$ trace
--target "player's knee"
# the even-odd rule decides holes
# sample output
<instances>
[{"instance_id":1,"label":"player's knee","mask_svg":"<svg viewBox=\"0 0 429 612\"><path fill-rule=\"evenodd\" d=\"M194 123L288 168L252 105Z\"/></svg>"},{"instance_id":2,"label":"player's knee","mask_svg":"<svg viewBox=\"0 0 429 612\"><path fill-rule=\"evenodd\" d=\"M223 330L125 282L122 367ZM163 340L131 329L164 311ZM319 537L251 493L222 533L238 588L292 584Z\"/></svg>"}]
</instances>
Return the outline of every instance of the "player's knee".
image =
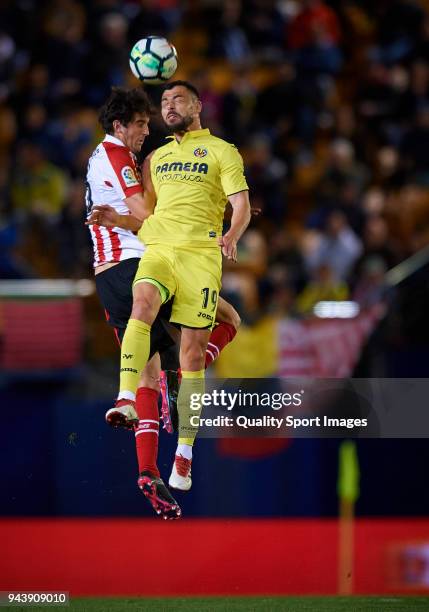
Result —
<instances>
[{"instance_id":1,"label":"player's knee","mask_svg":"<svg viewBox=\"0 0 429 612\"><path fill-rule=\"evenodd\" d=\"M144 296L135 297L133 303L131 318L140 320L145 322L149 324L152 324L156 317L158 313L159 309L159 305L155 304L147 297L143 295Z\"/></svg>"},{"instance_id":2,"label":"player's knee","mask_svg":"<svg viewBox=\"0 0 429 612\"><path fill-rule=\"evenodd\" d=\"M230 307L226 312L225 320L224 322L229 324L233 326L235 329L237 331L241 324L241 319L237 311L231 306Z\"/></svg>"},{"instance_id":3,"label":"player's knee","mask_svg":"<svg viewBox=\"0 0 429 612\"><path fill-rule=\"evenodd\" d=\"M241 324L241 319L237 311L233 308L232 308L230 325L231 324L234 327L237 332Z\"/></svg>"},{"instance_id":4,"label":"player's knee","mask_svg":"<svg viewBox=\"0 0 429 612\"><path fill-rule=\"evenodd\" d=\"M233 306L224 300L220 298L219 302L216 319L219 322L223 322L232 325L235 329L237 331L241 324L241 319L238 313Z\"/></svg>"},{"instance_id":5,"label":"player's knee","mask_svg":"<svg viewBox=\"0 0 429 612\"><path fill-rule=\"evenodd\" d=\"M157 287L149 283L143 282L134 284L133 293L133 305L131 318L137 319L146 323L152 324L158 314L161 304L161 296Z\"/></svg>"}]
</instances>

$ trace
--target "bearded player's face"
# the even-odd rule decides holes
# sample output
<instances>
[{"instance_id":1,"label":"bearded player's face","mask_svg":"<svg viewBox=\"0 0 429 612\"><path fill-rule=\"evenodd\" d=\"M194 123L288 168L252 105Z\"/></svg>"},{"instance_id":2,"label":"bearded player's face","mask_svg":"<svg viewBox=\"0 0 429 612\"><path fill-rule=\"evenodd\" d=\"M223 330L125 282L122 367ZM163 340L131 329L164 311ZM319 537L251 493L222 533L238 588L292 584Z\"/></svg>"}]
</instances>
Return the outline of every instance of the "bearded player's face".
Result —
<instances>
[{"instance_id":1,"label":"bearded player's face","mask_svg":"<svg viewBox=\"0 0 429 612\"><path fill-rule=\"evenodd\" d=\"M164 91L161 101L161 112L164 123L170 132L182 132L187 130L198 117L201 110L201 103L192 92L183 86L177 86L169 90Z\"/></svg>"}]
</instances>

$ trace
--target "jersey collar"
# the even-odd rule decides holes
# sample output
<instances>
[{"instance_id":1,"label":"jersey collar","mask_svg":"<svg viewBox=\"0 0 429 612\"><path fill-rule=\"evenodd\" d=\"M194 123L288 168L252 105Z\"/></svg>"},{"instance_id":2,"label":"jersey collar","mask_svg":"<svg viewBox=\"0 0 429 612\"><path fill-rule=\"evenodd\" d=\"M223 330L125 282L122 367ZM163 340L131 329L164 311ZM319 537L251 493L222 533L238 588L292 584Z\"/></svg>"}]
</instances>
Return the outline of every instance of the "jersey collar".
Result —
<instances>
[{"instance_id":1,"label":"jersey collar","mask_svg":"<svg viewBox=\"0 0 429 612\"><path fill-rule=\"evenodd\" d=\"M203 128L203 129L194 130L186 132L185 133L181 141L181 143L189 139L193 138L197 138L201 136L209 136L211 131L207 128ZM174 140L177 144L179 144L176 140L174 135L170 135L166 137L166 138Z\"/></svg>"},{"instance_id":2,"label":"jersey collar","mask_svg":"<svg viewBox=\"0 0 429 612\"><path fill-rule=\"evenodd\" d=\"M125 144L119 139L110 134L106 134L104 139L103 142L107 142L115 144L121 146L125 147Z\"/></svg>"}]
</instances>

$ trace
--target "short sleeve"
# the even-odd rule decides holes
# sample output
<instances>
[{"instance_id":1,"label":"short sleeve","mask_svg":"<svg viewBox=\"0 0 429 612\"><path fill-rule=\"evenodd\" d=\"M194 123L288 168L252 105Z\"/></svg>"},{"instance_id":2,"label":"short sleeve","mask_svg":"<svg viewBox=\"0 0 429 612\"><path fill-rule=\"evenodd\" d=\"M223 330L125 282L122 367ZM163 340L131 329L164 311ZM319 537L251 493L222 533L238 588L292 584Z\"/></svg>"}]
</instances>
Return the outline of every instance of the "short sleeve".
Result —
<instances>
[{"instance_id":1,"label":"short sleeve","mask_svg":"<svg viewBox=\"0 0 429 612\"><path fill-rule=\"evenodd\" d=\"M226 196L230 196L241 191L249 190L244 173L243 159L235 146L228 143L221 153L220 166L220 177L223 190Z\"/></svg>"},{"instance_id":2,"label":"short sleeve","mask_svg":"<svg viewBox=\"0 0 429 612\"><path fill-rule=\"evenodd\" d=\"M142 186L139 180L139 174L134 160L130 152L127 148L113 145L112 147L109 143L104 143L108 159L112 168L114 177L116 179L117 185L123 193L123 197L124 199L142 191Z\"/></svg>"}]
</instances>

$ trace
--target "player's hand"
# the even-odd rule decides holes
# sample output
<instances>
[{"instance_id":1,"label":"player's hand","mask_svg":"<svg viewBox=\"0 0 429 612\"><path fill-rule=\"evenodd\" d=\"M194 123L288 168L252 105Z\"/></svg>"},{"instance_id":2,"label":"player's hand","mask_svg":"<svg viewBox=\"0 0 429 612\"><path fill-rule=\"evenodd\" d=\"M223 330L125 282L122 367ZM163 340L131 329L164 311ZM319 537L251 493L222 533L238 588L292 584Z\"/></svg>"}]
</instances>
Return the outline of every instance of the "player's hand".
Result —
<instances>
[{"instance_id":1,"label":"player's hand","mask_svg":"<svg viewBox=\"0 0 429 612\"><path fill-rule=\"evenodd\" d=\"M94 224L109 228L117 227L119 220L119 215L116 210L112 207L108 205L98 205L93 207L91 213L86 222L86 225L90 225Z\"/></svg>"},{"instance_id":2,"label":"player's hand","mask_svg":"<svg viewBox=\"0 0 429 612\"><path fill-rule=\"evenodd\" d=\"M224 256L231 260L235 262L237 261L237 241L235 237L232 233L228 232L225 235L218 238L218 243L222 248L222 252Z\"/></svg>"},{"instance_id":3,"label":"player's hand","mask_svg":"<svg viewBox=\"0 0 429 612\"><path fill-rule=\"evenodd\" d=\"M262 213L262 209L259 207L251 207L251 209L250 209L252 217L254 217L258 216Z\"/></svg>"}]
</instances>

